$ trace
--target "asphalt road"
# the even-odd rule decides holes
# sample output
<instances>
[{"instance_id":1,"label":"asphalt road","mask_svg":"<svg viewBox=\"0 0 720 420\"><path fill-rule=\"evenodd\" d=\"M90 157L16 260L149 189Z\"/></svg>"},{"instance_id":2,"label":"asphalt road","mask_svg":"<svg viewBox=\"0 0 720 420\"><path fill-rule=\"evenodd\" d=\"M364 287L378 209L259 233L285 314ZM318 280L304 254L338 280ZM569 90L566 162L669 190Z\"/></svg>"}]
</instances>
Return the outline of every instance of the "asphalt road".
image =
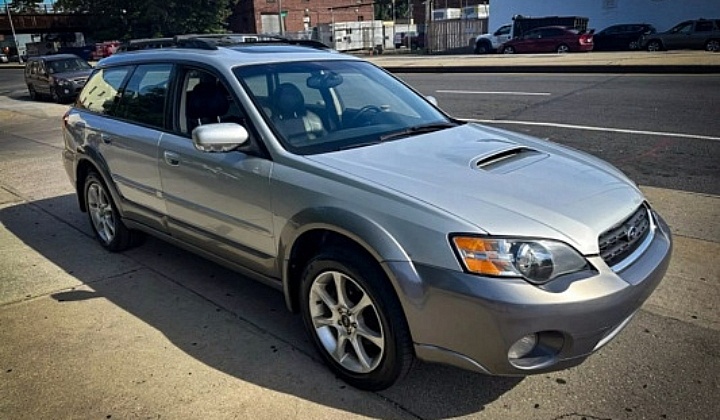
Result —
<instances>
[{"instance_id":1,"label":"asphalt road","mask_svg":"<svg viewBox=\"0 0 720 420\"><path fill-rule=\"evenodd\" d=\"M444 110L456 117L479 120L497 126L549 139L590 153L615 164L639 184L701 193L720 194L720 110L718 106L720 87L720 75L591 75L569 74L445 74L441 75L399 74L403 79L426 95L434 95Z\"/></svg>"},{"instance_id":2,"label":"asphalt road","mask_svg":"<svg viewBox=\"0 0 720 420\"><path fill-rule=\"evenodd\" d=\"M122 254L109 254L94 243L85 214L81 214L60 161L59 118L67 107L55 104L30 102L16 73L0 72L0 378L0 418L331 418L338 417L411 418L615 419L636 418L715 419L720 411L720 313L720 272L716 256L720 254L718 179L718 119L710 98L717 95L719 78L702 76L400 75L423 93L435 95L444 109L458 117L494 121L499 126L553 139L604 157L636 178L654 206L667 218L676 237L672 264L661 286L620 336L579 367L556 373L525 378L491 378L443 366L420 364L403 383L381 393L365 393L349 388L328 373L305 338L299 318L285 311L281 294L152 238L139 248ZM660 134L591 131L588 126L664 133Z\"/></svg>"}]
</instances>

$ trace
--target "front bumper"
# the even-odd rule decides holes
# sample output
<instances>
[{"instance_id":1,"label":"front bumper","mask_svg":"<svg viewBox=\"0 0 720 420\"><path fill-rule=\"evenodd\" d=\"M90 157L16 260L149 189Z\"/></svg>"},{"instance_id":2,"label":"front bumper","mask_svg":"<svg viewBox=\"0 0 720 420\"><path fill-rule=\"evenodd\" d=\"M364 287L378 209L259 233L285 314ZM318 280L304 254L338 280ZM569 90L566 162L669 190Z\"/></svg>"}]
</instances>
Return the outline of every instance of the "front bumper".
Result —
<instances>
[{"instance_id":1,"label":"front bumper","mask_svg":"<svg viewBox=\"0 0 720 420\"><path fill-rule=\"evenodd\" d=\"M643 255L619 273L613 272L599 256L588 259L598 272L589 277L558 279L541 287L534 286L520 279L488 278L435 267L415 265L410 269L401 263L387 263L403 290L399 293L415 345L416 355L423 360L449 364L494 375L524 375L564 369L578 364L613 338L628 322L661 281L669 264L672 247L671 234L666 224L655 214L657 228L655 236ZM509 349L519 338L534 333L547 336L556 350L552 357L520 364L507 358Z\"/></svg>"}]
</instances>

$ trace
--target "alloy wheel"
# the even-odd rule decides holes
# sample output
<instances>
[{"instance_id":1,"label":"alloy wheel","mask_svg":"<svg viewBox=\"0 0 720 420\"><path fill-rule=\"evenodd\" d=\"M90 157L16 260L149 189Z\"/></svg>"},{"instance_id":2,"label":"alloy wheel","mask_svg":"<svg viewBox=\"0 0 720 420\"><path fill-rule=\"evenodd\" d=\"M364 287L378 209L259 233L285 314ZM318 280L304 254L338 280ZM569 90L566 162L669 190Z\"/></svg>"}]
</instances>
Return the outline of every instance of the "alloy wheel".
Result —
<instances>
[{"instance_id":1,"label":"alloy wheel","mask_svg":"<svg viewBox=\"0 0 720 420\"><path fill-rule=\"evenodd\" d=\"M354 280L346 274L336 271L324 271L315 278L310 288L309 298L309 306L314 332L324 348L334 361L351 372L363 374L375 370L382 360L385 350L385 339L381 321L375 304L365 290Z\"/></svg>"},{"instance_id":2,"label":"alloy wheel","mask_svg":"<svg viewBox=\"0 0 720 420\"><path fill-rule=\"evenodd\" d=\"M114 240L116 233L116 220L111 201L106 190L101 184L95 182L88 186L87 193L87 205L93 225L99 237L105 244L109 244Z\"/></svg>"}]
</instances>

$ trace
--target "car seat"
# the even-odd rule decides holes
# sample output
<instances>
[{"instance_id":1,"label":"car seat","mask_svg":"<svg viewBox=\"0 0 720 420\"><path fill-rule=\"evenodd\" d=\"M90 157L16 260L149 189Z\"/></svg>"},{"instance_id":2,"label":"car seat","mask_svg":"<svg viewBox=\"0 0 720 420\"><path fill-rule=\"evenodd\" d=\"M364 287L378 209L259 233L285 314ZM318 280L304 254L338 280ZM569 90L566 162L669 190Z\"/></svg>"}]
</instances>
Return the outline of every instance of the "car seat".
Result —
<instances>
[{"instance_id":1,"label":"car seat","mask_svg":"<svg viewBox=\"0 0 720 420\"><path fill-rule=\"evenodd\" d=\"M277 87L272 96L271 104L273 109L272 118L277 128L284 136L287 140L296 145L315 139L324 135L325 131L322 121L318 115L306 109L304 97L301 91L294 85L290 83L282 83Z\"/></svg>"}]
</instances>

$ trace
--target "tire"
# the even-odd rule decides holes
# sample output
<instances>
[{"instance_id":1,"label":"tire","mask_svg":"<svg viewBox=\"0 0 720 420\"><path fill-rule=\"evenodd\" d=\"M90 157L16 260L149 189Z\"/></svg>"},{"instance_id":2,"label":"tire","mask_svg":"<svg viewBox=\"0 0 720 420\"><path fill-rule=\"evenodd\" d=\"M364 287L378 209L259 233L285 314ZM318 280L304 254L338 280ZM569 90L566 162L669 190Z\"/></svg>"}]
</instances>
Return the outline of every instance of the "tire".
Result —
<instances>
[{"instance_id":1,"label":"tire","mask_svg":"<svg viewBox=\"0 0 720 420\"><path fill-rule=\"evenodd\" d=\"M142 237L139 232L132 231L125 226L120 217L117 208L107 187L100 177L96 172L92 171L86 177L83 190L85 202L90 223L96 238L104 248L113 252L117 252L125 250L139 243Z\"/></svg>"},{"instance_id":2,"label":"tire","mask_svg":"<svg viewBox=\"0 0 720 420\"><path fill-rule=\"evenodd\" d=\"M300 306L303 322L312 342L332 371L340 378L356 388L371 391L378 391L391 386L406 375L414 360L412 341L400 304L386 276L375 262L356 254L338 250L318 255L307 264L302 277Z\"/></svg>"},{"instance_id":3,"label":"tire","mask_svg":"<svg viewBox=\"0 0 720 420\"><path fill-rule=\"evenodd\" d=\"M706 51L715 52L719 52L720 50L720 40L716 39L712 39L707 41L705 45L705 49Z\"/></svg>"},{"instance_id":4,"label":"tire","mask_svg":"<svg viewBox=\"0 0 720 420\"><path fill-rule=\"evenodd\" d=\"M62 96L57 92L57 89L51 87L50 91L51 93L51 97L52 101L58 104L62 104L64 100Z\"/></svg>"},{"instance_id":5,"label":"tire","mask_svg":"<svg viewBox=\"0 0 720 420\"><path fill-rule=\"evenodd\" d=\"M476 54L486 54L490 52L490 48L487 43L488 42L479 42L475 45L474 52Z\"/></svg>"},{"instance_id":6,"label":"tire","mask_svg":"<svg viewBox=\"0 0 720 420\"><path fill-rule=\"evenodd\" d=\"M28 89L30 98L31 100L36 101L38 98L38 94L33 85L28 85Z\"/></svg>"},{"instance_id":7,"label":"tire","mask_svg":"<svg viewBox=\"0 0 720 420\"><path fill-rule=\"evenodd\" d=\"M663 50L663 48L662 43L658 40L652 40L648 42L646 47L647 51L654 52Z\"/></svg>"},{"instance_id":8,"label":"tire","mask_svg":"<svg viewBox=\"0 0 720 420\"><path fill-rule=\"evenodd\" d=\"M504 54L515 54L516 50L511 46L506 46L505 48L504 46L502 50Z\"/></svg>"},{"instance_id":9,"label":"tire","mask_svg":"<svg viewBox=\"0 0 720 420\"><path fill-rule=\"evenodd\" d=\"M561 44L556 47L556 52L559 54L565 54L571 51L568 45L564 44Z\"/></svg>"}]
</instances>

